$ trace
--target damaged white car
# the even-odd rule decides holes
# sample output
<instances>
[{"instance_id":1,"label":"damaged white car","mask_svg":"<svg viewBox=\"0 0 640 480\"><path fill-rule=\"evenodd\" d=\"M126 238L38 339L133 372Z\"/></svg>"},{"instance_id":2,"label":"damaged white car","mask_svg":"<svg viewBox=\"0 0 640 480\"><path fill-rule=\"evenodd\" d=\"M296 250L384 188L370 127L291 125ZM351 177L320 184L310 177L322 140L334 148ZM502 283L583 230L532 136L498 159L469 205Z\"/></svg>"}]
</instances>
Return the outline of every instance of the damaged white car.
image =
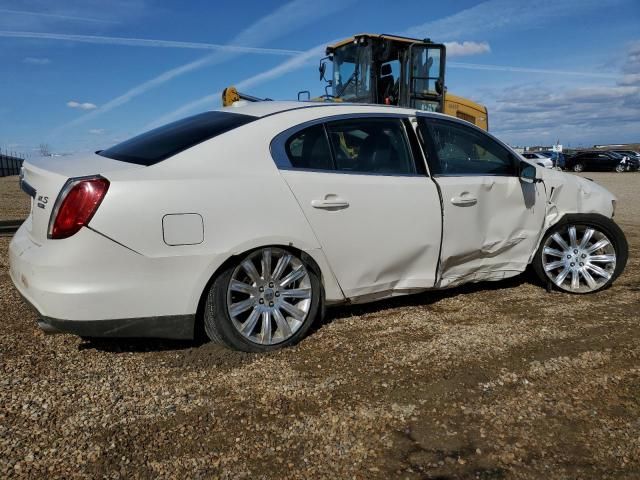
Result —
<instances>
[{"instance_id":1,"label":"damaged white car","mask_svg":"<svg viewBox=\"0 0 640 480\"><path fill-rule=\"evenodd\" d=\"M443 115L383 106L281 102L262 102L195 115L91 155L25 162L21 187L33 197L31 214L12 240L10 248L10 273L16 287L39 312L41 328L92 337L108 336L190 338L201 328L211 339L245 351L264 351L290 345L301 339L328 304L360 302L472 282L503 279L521 273L531 264L541 278L568 293L589 293L608 287L624 269L628 250L624 234L613 221L616 198L595 182L530 164L497 139L468 123Z\"/></svg>"}]
</instances>

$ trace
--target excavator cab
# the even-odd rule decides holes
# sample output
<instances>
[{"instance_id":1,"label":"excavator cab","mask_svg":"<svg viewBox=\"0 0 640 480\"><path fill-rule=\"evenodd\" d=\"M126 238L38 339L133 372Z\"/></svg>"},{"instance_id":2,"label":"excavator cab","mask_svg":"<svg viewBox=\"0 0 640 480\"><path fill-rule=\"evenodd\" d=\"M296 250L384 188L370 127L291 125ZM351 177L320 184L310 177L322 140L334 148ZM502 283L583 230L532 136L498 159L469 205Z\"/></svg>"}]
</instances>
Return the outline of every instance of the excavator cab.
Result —
<instances>
[{"instance_id":1,"label":"excavator cab","mask_svg":"<svg viewBox=\"0 0 640 480\"><path fill-rule=\"evenodd\" d=\"M446 48L443 44L434 43L427 39L421 40L389 35L360 34L327 47L327 57L321 60L320 67L321 78L327 81L326 100L362 103L385 104L413 108L417 110L444 112ZM328 61L333 65L333 74L331 79L326 79L325 74Z\"/></svg>"},{"instance_id":2,"label":"excavator cab","mask_svg":"<svg viewBox=\"0 0 640 480\"><path fill-rule=\"evenodd\" d=\"M445 83L446 45L432 42L428 39L422 40L392 35L359 34L327 47L326 52L327 56L320 61L320 79L325 81L325 95L311 100L394 105L418 110L440 112L469 122L488 131L488 112L485 106L465 98L447 93ZM228 106L239 100L252 102L266 100L242 93L231 86L222 91L222 105ZM330 64L332 68L331 77L327 79L327 68ZM311 95L307 90L298 93L299 101L302 94Z\"/></svg>"}]
</instances>

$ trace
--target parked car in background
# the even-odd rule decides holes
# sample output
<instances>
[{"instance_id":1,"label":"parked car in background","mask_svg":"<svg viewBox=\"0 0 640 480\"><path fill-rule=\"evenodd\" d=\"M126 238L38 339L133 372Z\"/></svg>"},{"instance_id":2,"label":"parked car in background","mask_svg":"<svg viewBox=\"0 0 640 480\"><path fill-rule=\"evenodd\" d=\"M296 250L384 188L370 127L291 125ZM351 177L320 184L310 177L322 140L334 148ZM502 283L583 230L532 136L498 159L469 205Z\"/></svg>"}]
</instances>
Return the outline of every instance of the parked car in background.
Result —
<instances>
[{"instance_id":1,"label":"parked car in background","mask_svg":"<svg viewBox=\"0 0 640 480\"><path fill-rule=\"evenodd\" d=\"M613 151L608 151L609 154L619 159L620 159L620 170L629 171L637 171L640 165L640 160L633 158L628 155L624 155L620 153Z\"/></svg>"},{"instance_id":2,"label":"parked car in background","mask_svg":"<svg viewBox=\"0 0 640 480\"><path fill-rule=\"evenodd\" d=\"M545 155L539 152L525 152L520 154L526 159L531 161L536 164L545 168L553 168L554 164L553 160Z\"/></svg>"},{"instance_id":3,"label":"parked car in background","mask_svg":"<svg viewBox=\"0 0 640 480\"><path fill-rule=\"evenodd\" d=\"M139 337L190 338L204 330L211 340L245 351L265 351L291 345L302 338L327 305L363 302L472 282L499 280L520 274L531 265L543 281L567 293L584 294L606 289L623 272L629 251L624 234L613 220L617 199L603 187L587 179L534 165L495 137L468 122L445 115L384 106L265 101L203 113L164 126L93 154L25 161L22 189L34 198L31 213L11 241L9 249L10 278L22 295L38 310L42 329L95 337Z\"/></svg>"},{"instance_id":4,"label":"parked car in background","mask_svg":"<svg viewBox=\"0 0 640 480\"><path fill-rule=\"evenodd\" d=\"M575 172L590 171L610 171L623 172L628 169L637 170L640 163L636 160L626 160L618 155L607 151L581 151L567 158L565 162L565 168Z\"/></svg>"},{"instance_id":5,"label":"parked car in background","mask_svg":"<svg viewBox=\"0 0 640 480\"><path fill-rule=\"evenodd\" d=\"M640 153L632 150L610 150L616 153L621 154L627 156L632 159L636 159L640 160Z\"/></svg>"},{"instance_id":6,"label":"parked car in background","mask_svg":"<svg viewBox=\"0 0 640 480\"><path fill-rule=\"evenodd\" d=\"M554 167L559 169L563 169L565 165L565 158L562 152L548 151L542 151L540 152L536 152L549 158L553 161Z\"/></svg>"}]
</instances>

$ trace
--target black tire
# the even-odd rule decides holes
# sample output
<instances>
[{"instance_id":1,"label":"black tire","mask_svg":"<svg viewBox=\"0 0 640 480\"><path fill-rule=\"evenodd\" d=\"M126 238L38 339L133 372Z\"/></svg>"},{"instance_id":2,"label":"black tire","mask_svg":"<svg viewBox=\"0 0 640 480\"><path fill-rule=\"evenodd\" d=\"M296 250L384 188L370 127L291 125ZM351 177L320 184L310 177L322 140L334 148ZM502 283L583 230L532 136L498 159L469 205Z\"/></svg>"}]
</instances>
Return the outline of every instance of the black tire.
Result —
<instances>
[{"instance_id":1,"label":"black tire","mask_svg":"<svg viewBox=\"0 0 640 480\"><path fill-rule=\"evenodd\" d=\"M573 171L577 173L583 172L584 170L584 166L582 163L578 162L579 163L574 164L572 168Z\"/></svg>"},{"instance_id":2,"label":"black tire","mask_svg":"<svg viewBox=\"0 0 640 480\"><path fill-rule=\"evenodd\" d=\"M210 286L205 303L203 315L204 330L209 340L235 350L250 352L265 352L279 349L294 345L304 337L313 323L322 311L323 291L319 277L315 270L314 266L304 261L304 256L296 252L288 252L297 257L305 265L311 286L311 300L308 314L304 322L292 336L285 340L278 343L268 345L256 343L244 337L234 326L227 307L227 294L234 270L256 250L241 255L236 261L226 266L216 277Z\"/></svg>"},{"instance_id":3,"label":"black tire","mask_svg":"<svg viewBox=\"0 0 640 480\"><path fill-rule=\"evenodd\" d=\"M628 258L628 244L625 236L623 232L620 228L613 220L601 215L595 214L574 214L572 215L566 215L561 221L554 225L546 232L534 257L532 264L533 269L541 281L546 285L551 284L554 289L569 293L575 294L594 293L609 288L614 281L618 278L625 268ZM606 235L611 242L615 251L616 257L616 262L615 269L609 280L597 289L587 292L582 292L570 291L559 287L553 283L545 271L542 256L543 247L547 239L567 226L568 225L573 225L577 227L591 227L599 230Z\"/></svg>"}]
</instances>

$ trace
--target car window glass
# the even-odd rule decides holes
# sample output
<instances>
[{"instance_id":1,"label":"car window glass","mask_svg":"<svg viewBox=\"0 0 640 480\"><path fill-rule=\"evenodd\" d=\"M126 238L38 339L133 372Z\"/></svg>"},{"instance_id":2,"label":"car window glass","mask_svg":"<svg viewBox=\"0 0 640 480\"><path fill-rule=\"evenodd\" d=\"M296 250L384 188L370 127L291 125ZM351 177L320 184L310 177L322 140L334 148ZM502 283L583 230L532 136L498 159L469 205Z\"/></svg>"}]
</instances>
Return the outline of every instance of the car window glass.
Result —
<instances>
[{"instance_id":1,"label":"car window glass","mask_svg":"<svg viewBox=\"0 0 640 480\"><path fill-rule=\"evenodd\" d=\"M433 143L433 147L437 156L437 161L430 161L435 165L430 165L434 173L442 175L515 175L514 159L511 153L497 142L485 134L473 128L453 122L438 120L423 121L419 122L421 129L427 129L427 123L431 126L428 132L422 131L422 139L431 138Z\"/></svg>"},{"instance_id":2,"label":"car window glass","mask_svg":"<svg viewBox=\"0 0 640 480\"><path fill-rule=\"evenodd\" d=\"M325 170L333 169L330 148L322 125L318 124L305 129L297 133L286 142L286 151L292 166L292 167L299 168Z\"/></svg>"},{"instance_id":3,"label":"car window glass","mask_svg":"<svg viewBox=\"0 0 640 480\"><path fill-rule=\"evenodd\" d=\"M414 162L410 152L403 126L399 119L376 119L372 118L362 119L357 119L331 122L326 125L335 160L337 171L380 174L415 174L416 170Z\"/></svg>"},{"instance_id":4,"label":"car window glass","mask_svg":"<svg viewBox=\"0 0 640 480\"><path fill-rule=\"evenodd\" d=\"M97 152L101 156L125 162L148 166L158 163L191 147L257 119L257 117L234 113L211 111L186 118L160 127L132 138L107 149Z\"/></svg>"}]
</instances>

